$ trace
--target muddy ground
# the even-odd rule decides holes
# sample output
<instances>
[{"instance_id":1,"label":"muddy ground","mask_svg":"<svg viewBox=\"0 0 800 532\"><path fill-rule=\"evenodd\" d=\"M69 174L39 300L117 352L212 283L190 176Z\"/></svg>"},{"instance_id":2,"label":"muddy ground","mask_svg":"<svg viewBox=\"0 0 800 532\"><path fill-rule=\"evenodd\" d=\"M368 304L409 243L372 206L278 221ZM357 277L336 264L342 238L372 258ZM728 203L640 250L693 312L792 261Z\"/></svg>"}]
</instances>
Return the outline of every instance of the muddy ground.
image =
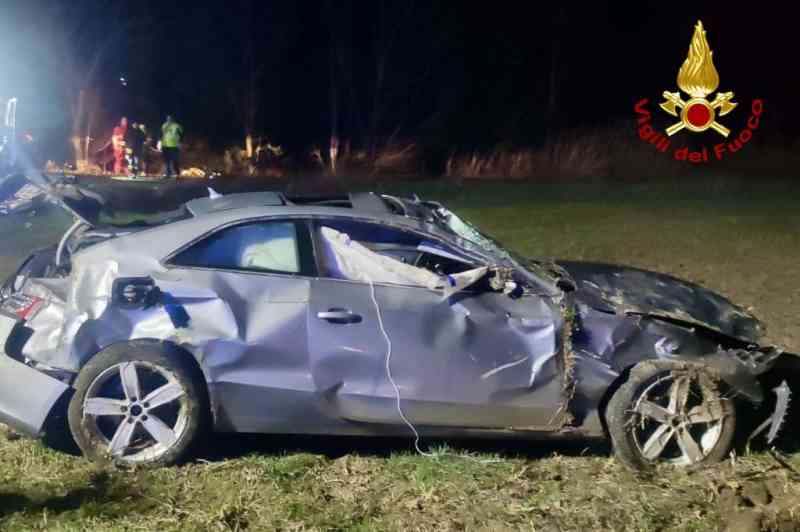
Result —
<instances>
[{"instance_id":1,"label":"muddy ground","mask_svg":"<svg viewBox=\"0 0 800 532\"><path fill-rule=\"evenodd\" d=\"M669 470L642 478L623 469L602 449L577 444L478 442L432 442L435 458L414 455L407 441L330 438L223 437L208 446L197 460L185 466L156 471L120 471L95 467L76 457L30 441L0 437L0 528L11 530L271 530L579 530L800 530L800 464L795 426L787 427L777 453L740 449L723 464L693 475ZM800 229L799 188L793 184L701 186L680 184L645 187L493 185L418 184L388 187L413 191L427 198L441 199L516 250L528 255L627 263L684 277L718 291L752 310L766 322L771 341L800 352ZM0 220L0 273L7 274L28 250L52 242L70 221L56 209L47 208L35 214ZM167 189L160 199L169 203L178 196Z\"/></svg>"}]
</instances>

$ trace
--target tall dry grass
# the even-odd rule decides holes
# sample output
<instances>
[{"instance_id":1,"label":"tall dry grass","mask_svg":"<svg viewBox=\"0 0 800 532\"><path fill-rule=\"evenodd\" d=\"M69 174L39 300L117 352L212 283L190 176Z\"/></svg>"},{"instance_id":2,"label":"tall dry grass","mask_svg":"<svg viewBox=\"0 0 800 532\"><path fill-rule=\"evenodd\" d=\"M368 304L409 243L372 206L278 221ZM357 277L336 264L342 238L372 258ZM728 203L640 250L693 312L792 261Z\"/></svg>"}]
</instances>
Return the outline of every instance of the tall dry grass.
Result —
<instances>
[{"instance_id":1,"label":"tall dry grass","mask_svg":"<svg viewBox=\"0 0 800 532\"><path fill-rule=\"evenodd\" d=\"M327 175L344 176L364 179L372 176L413 177L422 174L423 165L420 159L417 144L413 142L391 142L378 147L371 153L365 149L351 149L347 146L336 156L335 171L328 154L318 149L313 152L314 158L320 169Z\"/></svg>"},{"instance_id":2,"label":"tall dry grass","mask_svg":"<svg viewBox=\"0 0 800 532\"><path fill-rule=\"evenodd\" d=\"M500 179L542 181L565 181L600 180L612 177L632 177L642 171L650 176L654 172L670 172L669 165L659 164L657 159L663 159L665 154L653 154L654 150L634 137L629 128L611 127L591 130L582 129L565 132L538 148L525 147L513 149L499 147L491 151L454 154L446 161L445 176L449 178L466 179Z\"/></svg>"},{"instance_id":3,"label":"tall dry grass","mask_svg":"<svg viewBox=\"0 0 800 532\"><path fill-rule=\"evenodd\" d=\"M638 138L635 127L628 122L602 128L566 130L539 147L522 146L510 148L506 142L491 150L453 153L442 164L441 153L411 140L387 142L371 152L365 149L351 149L348 141L343 143L334 168L327 146L317 146L309 150L287 153L279 146L259 142L254 157L248 157L243 146L235 145L223 150L214 149L201 139L184 143L181 167L202 169L207 174L213 172L231 176L248 176L301 181L310 180L316 183L363 184L390 179L407 180L441 177L458 182L464 180L508 180L553 183L562 182L639 182L711 178L724 181L732 177L750 179L796 177L800 172L800 139L756 139L736 153L726 154L723 160L700 165L674 159L671 151L664 153ZM148 173L158 173L164 167L158 154L148 153ZM85 165L67 171L88 174L103 174L102 167ZM686 137L673 139L671 150L694 139ZM51 163L49 171L61 170Z\"/></svg>"}]
</instances>

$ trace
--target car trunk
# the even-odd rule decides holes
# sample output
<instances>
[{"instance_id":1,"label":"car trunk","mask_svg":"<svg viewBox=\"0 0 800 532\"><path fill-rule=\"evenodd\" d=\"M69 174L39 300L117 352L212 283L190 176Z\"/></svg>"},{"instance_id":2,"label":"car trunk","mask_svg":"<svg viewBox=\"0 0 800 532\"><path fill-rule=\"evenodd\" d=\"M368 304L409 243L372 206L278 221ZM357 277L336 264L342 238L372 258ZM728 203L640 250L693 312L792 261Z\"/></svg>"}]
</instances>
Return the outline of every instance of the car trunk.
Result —
<instances>
[{"instance_id":1,"label":"car trunk","mask_svg":"<svg viewBox=\"0 0 800 532\"><path fill-rule=\"evenodd\" d=\"M17 175L4 179L0 191L0 203L10 200L14 202L14 196L21 186L38 188L48 201L57 205L66 211L75 220L58 241L32 252L0 286L0 309L25 320L41 310L42 305L38 300L45 300L50 304L66 296L65 290L56 289L58 284L66 285L71 271L71 256L86 248L119 236L143 230L167 221L169 217L159 216L144 218L128 215L112 207L103 196L78 185L74 179L66 178L55 180L39 175L32 179ZM184 212L177 211L169 213L173 218L185 216ZM42 284L47 285L47 289L42 289Z\"/></svg>"}]
</instances>

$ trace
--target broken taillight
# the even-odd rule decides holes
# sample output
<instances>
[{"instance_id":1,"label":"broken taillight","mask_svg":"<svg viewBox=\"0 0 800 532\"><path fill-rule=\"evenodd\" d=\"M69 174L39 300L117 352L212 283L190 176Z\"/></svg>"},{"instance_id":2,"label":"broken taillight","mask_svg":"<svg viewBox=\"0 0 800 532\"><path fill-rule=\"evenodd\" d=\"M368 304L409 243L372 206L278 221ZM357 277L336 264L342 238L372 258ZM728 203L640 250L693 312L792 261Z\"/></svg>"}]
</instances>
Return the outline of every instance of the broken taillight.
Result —
<instances>
[{"instance_id":1,"label":"broken taillight","mask_svg":"<svg viewBox=\"0 0 800 532\"><path fill-rule=\"evenodd\" d=\"M34 316L45 304L45 300L39 297L20 294L15 294L3 303L3 309L23 320L28 320Z\"/></svg>"}]
</instances>

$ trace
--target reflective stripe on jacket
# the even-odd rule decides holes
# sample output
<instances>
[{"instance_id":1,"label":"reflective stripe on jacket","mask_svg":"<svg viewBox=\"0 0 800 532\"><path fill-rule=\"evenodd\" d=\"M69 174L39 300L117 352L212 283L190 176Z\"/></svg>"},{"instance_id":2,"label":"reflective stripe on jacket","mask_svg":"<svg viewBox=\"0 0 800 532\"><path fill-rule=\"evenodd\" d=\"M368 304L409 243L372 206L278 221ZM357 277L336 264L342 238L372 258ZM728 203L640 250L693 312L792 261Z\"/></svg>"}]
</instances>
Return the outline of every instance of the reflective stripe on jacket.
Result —
<instances>
[{"instance_id":1,"label":"reflective stripe on jacket","mask_svg":"<svg viewBox=\"0 0 800 532\"><path fill-rule=\"evenodd\" d=\"M176 122L165 122L162 127L162 147L173 148L179 147L182 135L183 135L183 129L181 125Z\"/></svg>"}]
</instances>

